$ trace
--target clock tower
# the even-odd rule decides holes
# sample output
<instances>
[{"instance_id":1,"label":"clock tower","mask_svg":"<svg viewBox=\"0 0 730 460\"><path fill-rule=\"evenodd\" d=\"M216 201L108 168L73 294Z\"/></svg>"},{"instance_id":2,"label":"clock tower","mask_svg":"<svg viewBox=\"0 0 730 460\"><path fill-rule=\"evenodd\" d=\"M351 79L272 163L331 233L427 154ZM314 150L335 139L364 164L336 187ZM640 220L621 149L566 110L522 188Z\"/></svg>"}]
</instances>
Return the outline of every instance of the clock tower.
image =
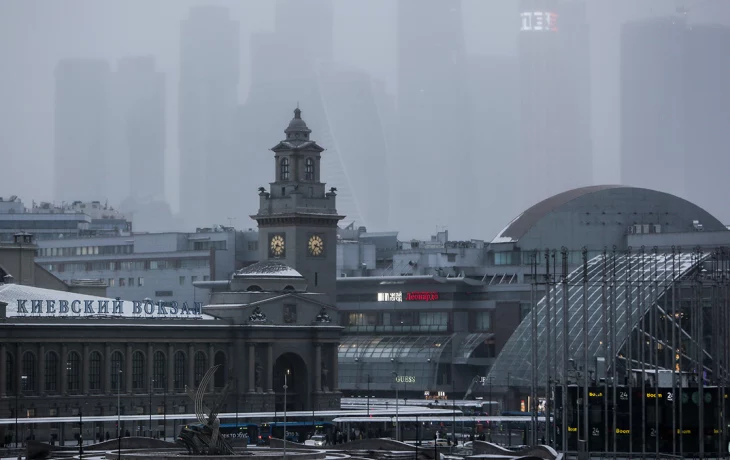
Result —
<instances>
[{"instance_id":1,"label":"clock tower","mask_svg":"<svg viewBox=\"0 0 730 460\"><path fill-rule=\"evenodd\" d=\"M334 304L336 291L336 260L337 222L343 218L336 211L336 188L325 191L325 185L321 180L321 154L325 150L310 138L311 131L301 117L301 111L297 106L293 118L284 132L286 137L270 150L274 152L275 177L268 190L263 187L259 188L260 206L257 214L251 217L257 221L259 232L259 256L261 261L269 260L281 262L295 269L307 279L307 291L330 295L329 302Z\"/></svg>"}]
</instances>

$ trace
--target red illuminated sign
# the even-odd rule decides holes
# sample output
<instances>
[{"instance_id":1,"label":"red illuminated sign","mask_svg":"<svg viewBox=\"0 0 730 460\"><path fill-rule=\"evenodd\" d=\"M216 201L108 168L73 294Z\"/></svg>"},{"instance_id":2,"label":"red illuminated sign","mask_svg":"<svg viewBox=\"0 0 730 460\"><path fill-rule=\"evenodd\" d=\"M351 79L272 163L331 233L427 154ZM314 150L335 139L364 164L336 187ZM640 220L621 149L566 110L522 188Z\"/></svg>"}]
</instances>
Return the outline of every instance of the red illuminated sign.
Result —
<instances>
[{"instance_id":1,"label":"red illuminated sign","mask_svg":"<svg viewBox=\"0 0 730 460\"><path fill-rule=\"evenodd\" d=\"M406 295L406 301L434 301L439 300L439 292L407 292Z\"/></svg>"}]
</instances>

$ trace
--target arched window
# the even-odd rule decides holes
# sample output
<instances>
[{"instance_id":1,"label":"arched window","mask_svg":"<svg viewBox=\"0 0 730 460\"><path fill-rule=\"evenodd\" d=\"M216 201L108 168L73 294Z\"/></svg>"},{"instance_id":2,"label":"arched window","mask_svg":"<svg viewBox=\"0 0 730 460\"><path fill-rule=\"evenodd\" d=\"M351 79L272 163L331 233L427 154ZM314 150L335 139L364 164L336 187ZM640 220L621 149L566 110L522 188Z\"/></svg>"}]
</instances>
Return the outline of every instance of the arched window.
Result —
<instances>
[{"instance_id":1,"label":"arched window","mask_svg":"<svg viewBox=\"0 0 730 460\"><path fill-rule=\"evenodd\" d=\"M177 351L174 356L174 381L173 383L174 389L183 389L186 384L186 358L185 354L181 351Z\"/></svg>"},{"instance_id":2,"label":"arched window","mask_svg":"<svg viewBox=\"0 0 730 460\"><path fill-rule=\"evenodd\" d=\"M222 388L225 384L226 376L226 357L223 351L219 351L215 353L214 364L219 366L214 375L214 387L218 388Z\"/></svg>"},{"instance_id":3,"label":"arched window","mask_svg":"<svg viewBox=\"0 0 730 460\"><path fill-rule=\"evenodd\" d=\"M207 361L206 357L204 353L200 351L195 353L194 362L194 383L196 387L199 385L203 377L207 371Z\"/></svg>"},{"instance_id":4,"label":"arched window","mask_svg":"<svg viewBox=\"0 0 730 460\"><path fill-rule=\"evenodd\" d=\"M68 359L66 364L67 378L67 387L69 392L75 392L79 391L80 387L80 379L81 375L80 368L80 355L76 352L73 351L68 354Z\"/></svg>"},{"instance_id":5,"label":"arched window","mask_svg":"<svg viewBox=\"0 0 730 460\"><path fill-rule=\"evenodd\" d=\"M21 391L34 391L36 387L36 359L35 355L31 352L28 351L23 354L22 363L22 384Z\"/></svg>"},{"instance_id":6,"label":"arched window","mask_svg":"<svg viewBox=\"0 0 730 460\"><path fill-rule=\"evenodd\" d=\"M145 358L141 351L136 351L133 353L132 364L132 389L145 389L145 375L144 371L145 363Z\"/></svg>"},{"instance_id":7,"label":"arched window","mask_svg":"<svg viewBox=\"0 0 730 460\"><path fill-rule=\"evenodd\" d=\"M124 382L123 376L124 372L124 357L120 351L114 351L111 356L111 369L110 380L112 385L112 390L119 391L124 389L123 381Z\"/></svg>"},{"instance_id":8,"label":"arched window","mask_svg":"<svg viewBox=\"0 0 730 460\"><path fill-rule=\"evenodd\" d=\"M95 351L90 354L89 361L89 389L97 391L103 389L101 388L102 362L102 358L101 353Z\"/></svg>"},{"instance_id":9,"label":"arched window","mask_svg":"<svg viewBox=\"0 0 730 460\"><path fill-rule=\"evenodd\" d=\"M153 370L153 388L159 390L164 389L166 382L166 371L165 373L166 365L166 361L164 353L162 351L158 351L154 353Z\"/></svg>"},{"instance_id":10,"label":"arched window","mask_svg":"<svg viewBox=\"0 0 730 460\"><path fill-rule=\"evenodd\" d=\"M315 164L314 159L310 157L305 160L305 180L312 181L315 179Z\"/></svg>"},{"instance_id":11,"label":"arched window","mask_svg":"<svg viewBox=\"0 0 730 460\"><path fill-rule=\"evenodd\" d=\"M258 292L262 291L261 287L257 285L250 285L246 290L250 292Z\"/></svg>"},{"instance_id":12,"label":"arched window","mask_svg":"<svg viewBox=\"0 0 730 460\"><path fill-rule=\"evenodd\" d=\"M59 360L58 355L52 351L46 352L44 367L45 365L45 380L44 387L47 392L54 392L58 391Z\"/></svg>"},{"instance_id":13,"label":"arched window","mask_svg":"<svg viewBox=\"0 0 730 460\"><path fill-rule=\"evenodd\" d=\"M280 159L280 180L283 181L288 181L289 179L289 157L285 157Z\"/></svg>"},{"instance_id":14,"label":"arched window","mask_svg":"<svg viewBox=\"0 0 730 460\"><path fill-rule=\"evenodd\" d=\"M6 381L6 391L9 393L15 389L14 369L15 369L14 361L13 356L10 352L6 352L6 373L5 377Z\"/></svg>"}]
</instances>

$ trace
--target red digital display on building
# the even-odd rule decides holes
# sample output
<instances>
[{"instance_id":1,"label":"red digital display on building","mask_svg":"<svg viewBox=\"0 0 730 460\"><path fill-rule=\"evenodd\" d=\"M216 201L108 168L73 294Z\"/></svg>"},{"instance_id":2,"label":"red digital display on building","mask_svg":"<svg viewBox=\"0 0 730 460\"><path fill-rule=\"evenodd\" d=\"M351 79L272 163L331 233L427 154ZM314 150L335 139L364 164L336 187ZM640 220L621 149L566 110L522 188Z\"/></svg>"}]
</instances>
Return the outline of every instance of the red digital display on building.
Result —
<instances>
[{"instance_id":1,"label":"red digital display on building","mask_svg":"<svg viewBox=\"0 0 730 460\"><path fill-rule=\"evenodd\" d=\"M434 301L439 300L439 292L407 292L405 300L410 301Z\"/></svg>"}]
</instances>

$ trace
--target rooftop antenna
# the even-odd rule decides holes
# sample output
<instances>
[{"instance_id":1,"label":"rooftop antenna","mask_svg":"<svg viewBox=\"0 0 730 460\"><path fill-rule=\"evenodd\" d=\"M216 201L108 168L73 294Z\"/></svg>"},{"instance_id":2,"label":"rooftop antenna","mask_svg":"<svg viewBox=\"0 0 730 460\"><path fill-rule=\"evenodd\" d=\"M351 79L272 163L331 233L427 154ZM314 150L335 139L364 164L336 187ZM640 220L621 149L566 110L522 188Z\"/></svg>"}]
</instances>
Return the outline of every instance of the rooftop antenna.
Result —
<instances>
[{"instance_id":1,"label":"rooftop antenna","mask_svg":"<svg viewBox=\"0 0 730 460\"><path fill-rule=\"evenodd\" d=\"M233 227L232 221L233 221L236 219L232 217L227 217L229 223L229 227Z\"/></svg>"}]
</instances>

